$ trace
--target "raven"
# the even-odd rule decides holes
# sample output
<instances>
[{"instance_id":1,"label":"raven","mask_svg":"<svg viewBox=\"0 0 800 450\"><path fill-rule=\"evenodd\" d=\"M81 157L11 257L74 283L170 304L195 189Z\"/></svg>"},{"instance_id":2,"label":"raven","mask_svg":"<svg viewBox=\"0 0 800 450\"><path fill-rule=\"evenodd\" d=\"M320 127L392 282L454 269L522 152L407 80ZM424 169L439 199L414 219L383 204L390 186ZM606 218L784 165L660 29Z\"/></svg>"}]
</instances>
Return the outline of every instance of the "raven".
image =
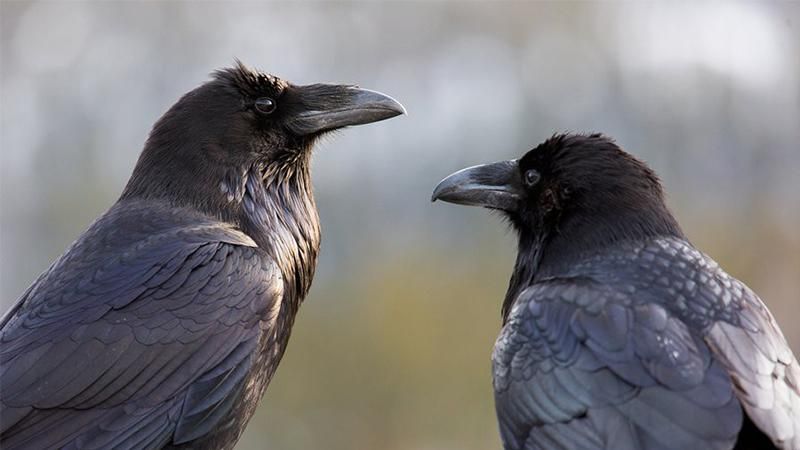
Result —
<instances>
[{"instance_id":1,"label":"raven","mask_svg":"<svg viewBox=\"0 0 800 450\"><path fill-rule=\"evenodd\" d=\"M296 313L312 282L320 243L320 228L310 180L311 149L318 137L328 131L390 118L406 112L398 102L383 94L353 86L321 84L298 86L238 63L233 67L217 71L211 80L181 97L155 124L131 176L118 201L88 228L27 290L0 323L0 446L6 450L25 448L121 449L160 448L232 449L253 414L285 350Z\"/></svg>"},{"instance_id":2,"label":"raven","mask_svg":"<svg viewBox=\"0 0 800 450\"><path fill-rule=\"evenodd\" d=\"M496 410L504 449L627 449L772 448L800 449L800 367L770 312L754 292L722 270L712 259L692 246L665 204L661 184L655 173L604 135L555 135L520 158L468 168L448 176L434 190L432 200L486 207L501 213L518 235L518 254L502 309L503 326L492 355Z\"/></svg>"}]
</instances>

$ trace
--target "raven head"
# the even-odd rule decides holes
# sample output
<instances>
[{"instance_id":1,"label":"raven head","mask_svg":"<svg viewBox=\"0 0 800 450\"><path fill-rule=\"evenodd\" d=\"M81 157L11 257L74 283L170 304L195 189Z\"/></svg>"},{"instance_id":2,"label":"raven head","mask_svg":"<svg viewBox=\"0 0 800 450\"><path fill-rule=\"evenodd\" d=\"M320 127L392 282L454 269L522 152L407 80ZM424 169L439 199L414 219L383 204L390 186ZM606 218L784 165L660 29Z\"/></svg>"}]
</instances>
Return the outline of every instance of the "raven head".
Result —
<instances>
[{"instance_id":1,"label":"raven head","mask_svg":"<svg viewBox=\"0 0 800 450\"><path fill-rule=\"evenodd\" d=\"M224 135L226 130L234 129L236 133L249 135L255 151L271 151L275 149L292 154L306 151L317 137L326 132L353 125L368 124L406 113L403 106L387 95L350 85L316 84L300 86L289 83L274 76L252 70L237 62L236 67L217 71L215 81L207 84L207 90L212 91L210 101L216 102L215 108L226 116L226 120L213 119L218 128L217 135Z\"/></svg>"},{"instance_id":2,"label":"raven head","mask_svg":"<svg viewBox=\"0 0 800 450\"><path fill-rule=\"evenodd\" d=\"M529 241L551 244L556 237L565 238L572 247L585 249L589 246L600 245L619 239L661 234L671 235L680 234L677 224L667 209L659 179L647 165L624 151L610 139L600 134L584 135L564 135L554 136L528 152L520 159L499 162L467 168L448 176L436 186L432 198L458 204L481 206L500 211L507 217L521 235L535 237Z\"/></svg>"},{"instance_id":3,"label":"raven head","mask_svg":"<svg viewBox=\"0 0 800 450\"><path fill-rule=\"evenodd\" d=\"M598 134L588 135L556 135L525 154L522 158L467 168L448 176L436 186L432 198L459 204L481 206L500 211L513 225L519 236L517 259L502 308L504 322L517 295L538 278L553 275L579 261L588 252L594 252L617 241L639 239L654 236L683 236L677 223L665 205L661 185L656 175L646 164L625 152L610 139Z\"/></svg>"},{"instance_id":4,"label":"raven head","mask_svg":"<svg viewBox=\"0 0 800 450\"><path fill-rule=\"evenodd\" d=\"M174 203L188 203L202 209L227 209L242 198L245 174L255 168L261 172L265 183L307 167L311 148L318 137L327 132L348 126L371 123L403 114L405 110L397 101L383 94L349 85L315 84L302 86L293 84L271 75L253 70L238 62L234 67L217 71L211 80L186 94L162 116L154 126L123 196L165 197Z\"/></svg>"}]
</instances>

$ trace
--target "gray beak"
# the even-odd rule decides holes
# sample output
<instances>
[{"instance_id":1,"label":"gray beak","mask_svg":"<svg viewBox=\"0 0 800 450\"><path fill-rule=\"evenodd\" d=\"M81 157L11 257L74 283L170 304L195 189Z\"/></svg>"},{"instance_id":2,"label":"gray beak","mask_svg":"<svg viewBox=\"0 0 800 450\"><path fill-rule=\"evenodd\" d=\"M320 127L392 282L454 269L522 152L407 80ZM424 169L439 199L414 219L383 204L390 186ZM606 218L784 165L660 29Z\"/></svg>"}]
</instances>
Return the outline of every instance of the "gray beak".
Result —
<instances>
[{"instance_id":1,"label":"gray beak","mask_svg":"<svg viewBox=\"0 0 800 450\"><path fill-rule=\"evenodd\" d=\"M292 94L297 112L293 113L286 121L287 127L296 134L302 136L314 134L349 126L372 123L394 117L406 113L405 108L398 102L387 95L377 92L352 86L340 85L317 84L304 86L292 87Z\"/></svg>"},{"instance_id":2,"label":"gray beak","mask_svg":"<svg viewBox=\"0 0 800 450\"><path fill-rule=\"evenodd\" d=\"M436 186L432 195L431 201L441 200L450 203L473 206L479 206L506 211L516 211L521 197L522 183L516 159L471 167L461 170L447 177Z\"/></svg>"}]
</instances>

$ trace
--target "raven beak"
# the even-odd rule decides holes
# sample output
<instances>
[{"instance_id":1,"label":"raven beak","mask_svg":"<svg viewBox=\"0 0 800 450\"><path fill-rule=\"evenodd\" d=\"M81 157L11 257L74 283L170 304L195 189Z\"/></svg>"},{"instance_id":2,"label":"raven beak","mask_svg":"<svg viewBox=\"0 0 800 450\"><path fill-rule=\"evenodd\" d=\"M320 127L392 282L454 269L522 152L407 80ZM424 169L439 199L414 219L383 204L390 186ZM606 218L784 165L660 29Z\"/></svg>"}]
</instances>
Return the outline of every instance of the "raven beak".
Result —
<instances>
[{"instance_id":1,"label":"raven beak","mask_svg":"<svg viewBox=\"0 0 800 450\"><path fill-rule=\"evenodd\" d=\"M289 129L300 136L315 134L348 126L366 124L383 120L407 113L405 108L398 102L385 94L352 86L320 84L294 87L292 95L299 107L299 112L292 114L286 123Z\"/></svg>"},{"instance_id":2,"label":"raven beak","mask_svg":"<svg viewBox=\"0 0 800 450\"><path fill-rule=\"evenodd\" d=\"M432 195L431 201L441 200L450 203L473 206L479 206L511 212L517 210L521 196L522 184L517 161L511 160L471 167L461 170L443 179L435 188Z\"/></svg>"}]
</instances>

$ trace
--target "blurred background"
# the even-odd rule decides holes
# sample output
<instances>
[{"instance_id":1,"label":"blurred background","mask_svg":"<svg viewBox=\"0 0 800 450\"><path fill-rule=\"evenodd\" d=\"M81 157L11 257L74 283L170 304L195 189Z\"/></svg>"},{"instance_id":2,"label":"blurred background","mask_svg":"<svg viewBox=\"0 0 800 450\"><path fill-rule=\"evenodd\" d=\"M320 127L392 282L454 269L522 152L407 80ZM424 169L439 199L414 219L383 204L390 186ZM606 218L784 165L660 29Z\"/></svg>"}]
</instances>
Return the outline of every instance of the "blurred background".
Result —
<instances>
[{"instance_id":1,"label":"blurred background","mask_svg":"<svg viewBox=\"0 0 800 450\"><path fill-rule=\"evenodd\" d=\"M313 289L299 315L285 359L238 449L499 449L491 392L490 353L500 325L500 306L515 254L515 238L499 220L482 210L428 202L432 188L442 177L464 166L516 157L557 131L601 131L615 137L623 147L649 162L662 176L674 212L693 242L759 293L776 316L796 354L800 346L800 2L725 3L541 2L488 3L324 2L314 3L180 2L22 2L0 1L0 202L0 306L4 312L42 270L120 194L153 122L182 94L208 79L209 73L238 59L297 83L348 82L389 93L406 105L409 116L340 133L324 141L315 156L314 179L323 227L322 255Z\"/></svg>"}]
</instances>

